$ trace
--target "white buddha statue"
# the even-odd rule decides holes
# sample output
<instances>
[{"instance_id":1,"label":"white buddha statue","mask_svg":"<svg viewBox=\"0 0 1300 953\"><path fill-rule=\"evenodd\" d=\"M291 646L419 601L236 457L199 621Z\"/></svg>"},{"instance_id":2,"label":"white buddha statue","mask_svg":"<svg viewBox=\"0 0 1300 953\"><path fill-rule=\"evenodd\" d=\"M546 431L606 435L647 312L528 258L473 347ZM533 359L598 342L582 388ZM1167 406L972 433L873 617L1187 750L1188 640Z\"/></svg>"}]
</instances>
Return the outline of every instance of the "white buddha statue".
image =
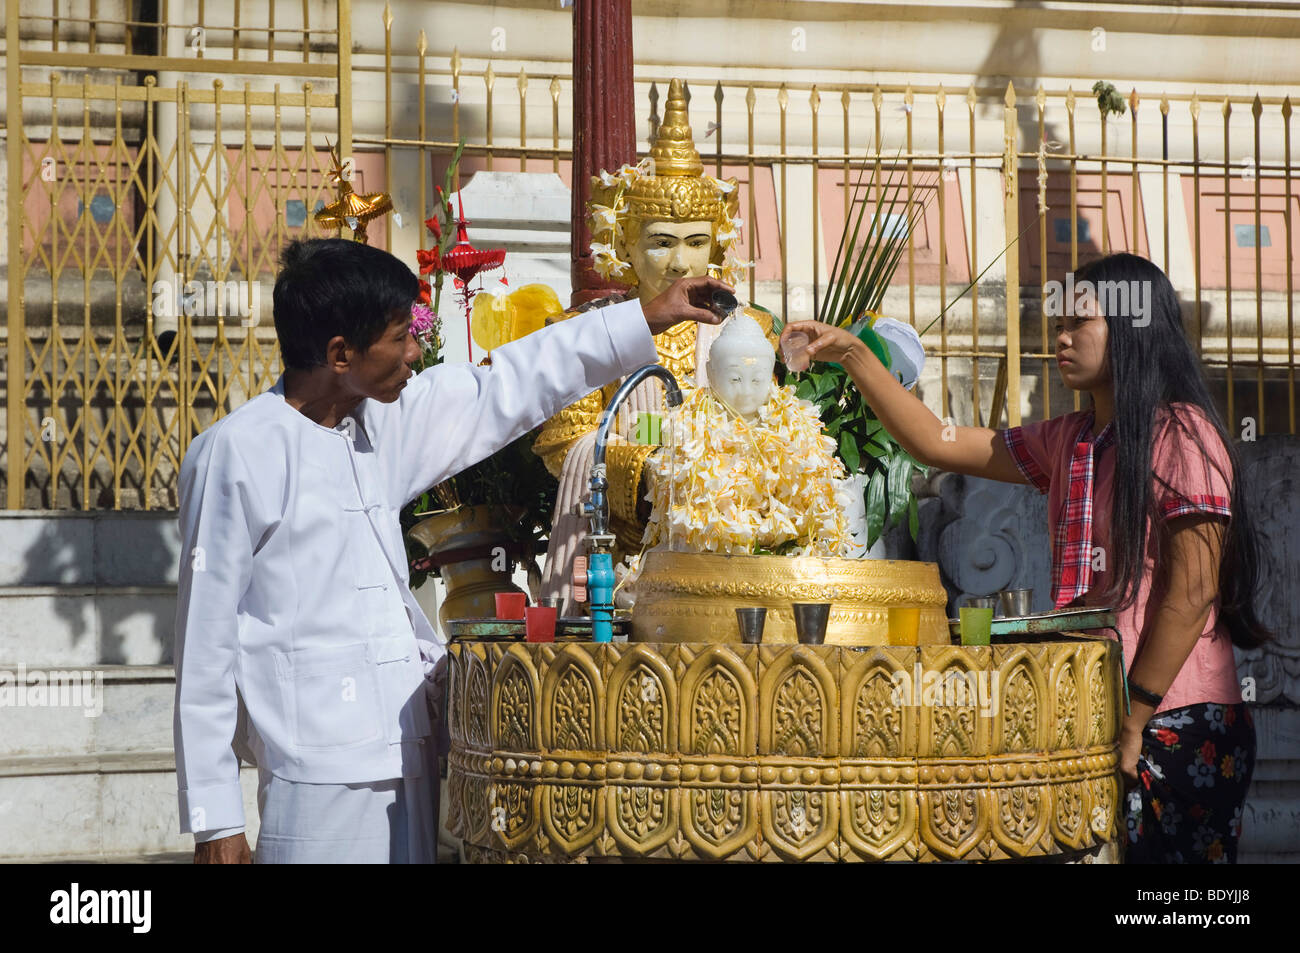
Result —
<instances>
[{"instance_id":1,"label":"white buddha statue","mask_svg":"<svg viewBox=\"0 0 1300 953\"><path fill-rule=\"evenodd\" d=\"M775 356L760 326L745 313L737 313L724 324L706 359L709 386L693 390L667 420L664 452L650 459L652 512L642 542L649 547L669 543L674 550L720 553L843 556L852 546L845 513L849 493L840 485L846 473L835 453L835 441L823 433L816 406L795 396L793 387L777 387L773 375Z\"/></svg>"},{"instance_id":2,"label":"white buddha statue","mask_svg":"<svg viewBox=\"0 0 1300 953\"><path fill-rule=\"evenodd\" d=\"M728 320L711 346L706 364L709 385L715 395L727 406L751 425L758 421L759 412L768 402L776 387L774 379L775 355L762 331L754 321L742 314Z\"/></svg>"}]
</instances>

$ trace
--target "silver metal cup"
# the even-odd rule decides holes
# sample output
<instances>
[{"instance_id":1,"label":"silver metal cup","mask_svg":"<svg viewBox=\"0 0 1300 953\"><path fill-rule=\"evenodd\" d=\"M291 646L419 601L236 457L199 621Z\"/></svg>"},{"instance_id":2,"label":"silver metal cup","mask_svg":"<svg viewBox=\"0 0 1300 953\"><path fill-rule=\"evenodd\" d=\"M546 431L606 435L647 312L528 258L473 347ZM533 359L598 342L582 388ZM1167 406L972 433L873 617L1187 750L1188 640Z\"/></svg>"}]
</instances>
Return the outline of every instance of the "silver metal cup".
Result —
<instances>
[{"instance_id":1,"label":"silver metal cup","mask_svg":"<svg viewBox=\"0 0 1300 953\"><path fill-rule=\"evenodd\" d=\"M798 640L800 644L823 645L829 618L831 603L803 604L795 603L792 607Z\"/></svg>"},{"instance_id":2,"label":"silver metal cup","mask_svg":"<svg viewBox=\"0 0 1300 953\"><path fill-rule=\"evenodd\" d=\"M965 605L974 608L980 608L995 609L997 605L997 598L994 596L967 596L965 599Z\"/></svg>"},{"instance_id":3,"label":"silver metal cup","mask_svg":"<svg viewBox=\"0 0 1300 953\"><path fill-rule=\"evenodd\" d=\"M717 290L712 293L710 309L721 318L728 318L734 310L739 307L739 302L735 295L723 290Z\"/></svg>"},{"instance_id":4,"label":"silver metal cup","mask_svg":"<svg viewBox=\"0 0 1300 953\"><path fill-rule=\"evenodd\" d=\"M1019 588L1000 591L998 597L1000 612L1004 618L1018 618L1030 615L1033 590L1029 588Z\"/></svg>"},{"instance_id":5,"label":"silver metal cup","mask_svg":"<svg viewBox=\"0 0 1300 953\"><path fill-rule=\"evenodd\" d=\"M736 608L736 612L742 640L745 644L756 644L761 643L765 622L766 608L760 607L748 607L744 608Z\"/></svg>"}]
</instances>

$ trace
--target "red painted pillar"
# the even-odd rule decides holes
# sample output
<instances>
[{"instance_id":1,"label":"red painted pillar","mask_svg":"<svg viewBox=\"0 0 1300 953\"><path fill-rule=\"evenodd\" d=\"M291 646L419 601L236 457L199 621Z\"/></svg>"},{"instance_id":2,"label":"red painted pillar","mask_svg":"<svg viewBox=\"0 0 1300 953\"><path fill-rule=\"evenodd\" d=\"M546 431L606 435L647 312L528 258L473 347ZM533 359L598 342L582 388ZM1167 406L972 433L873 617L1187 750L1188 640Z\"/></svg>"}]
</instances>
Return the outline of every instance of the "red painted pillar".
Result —
<instances>
[{"instance_id":1,"label":"red painted pillar","mask_svg":"<svg viewBox=\"0 0 1300 953\"><path fill-rule=\"evenodd\" d=\"M613 171L623 164L636 162L631 0L577 0L573 9L573 136L571 271L573 306L626 289L593 271L587 210L592 178L602 170Z\"/></svg>"}]
</instances>

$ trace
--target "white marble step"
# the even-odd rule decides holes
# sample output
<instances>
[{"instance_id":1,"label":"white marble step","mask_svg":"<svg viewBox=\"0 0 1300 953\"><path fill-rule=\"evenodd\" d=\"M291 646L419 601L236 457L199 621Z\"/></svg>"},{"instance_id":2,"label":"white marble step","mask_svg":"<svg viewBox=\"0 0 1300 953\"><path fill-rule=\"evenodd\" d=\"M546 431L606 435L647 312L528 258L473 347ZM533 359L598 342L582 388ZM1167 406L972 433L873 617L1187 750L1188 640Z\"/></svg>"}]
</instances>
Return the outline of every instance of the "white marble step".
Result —
<instances>
[{"instance_id":1,"label":"white marble step","mask_svg":"<svg viewBox=\"0 0 1300 953\"><path fill-rule=\"evenodd\" d=\"M179 833L174 763L171 750L130 752L111 756L65 756L38 759L0 758L0 860L107 859L121 855L190 854L193 850L193 838ZM257 769L245 768L241 774L250 843L255 843L257 824L256 795Z\"/></svg>"},{"instance_id":2,"label":"white marble step","mask_svg":"<svg viewBox=\"0 0 1300 953\"><path fill-rule=\"evenodd\" d=\"M0 586L0 665L23 663L29 668L41 666L158 665L172 661L176 591L174 584L128 585L67 584L18 586Z\"/></svg>"},{"instance_id":3,"label":"white marble step","mask_svg":"<svg viewBox=\"0 0 1300 953\"><path fill-rule=\"evenodd\" d=\"M57 585L140 586L175 585L180 554L180 541L176 512L0 510L0 587L27 587Z\"/></svg>"},{"instance_id":4,"label":"white marble step","mask_svg":"<svg viewBox=\"0 0 1300 953\"><path fill-rule=\"evenodd\" d=\"M175 684L172 666L100 666L61 669L0 664L0 684L15 690L0 694L0 715L5 729L0 733L0 775L36 772L38 767L49 769L43 773L76 773L87 769L93 759L114 758L144 752L165 752L170 758ZM45 685L44 693L35 692L34 685ZM43 767L41 759L54 759ZM52 691L49 686L57 682L60 686Z\"/></svg>"},{"instance_id":5,"label":"white marble step","mask_svg":"<svg viewBox=\"0 0 1300 953\"><path fill-rule=\"evenodd\" d=\"M62 700L79 702L63 706L44 705L5 706L0 712L5 728L0 734L0 861L174 859L192 854L193 838L179 833L172 735L174 672L171 666L100 666L91 671L96 686L80 698L69 691ZM245 767L242 776L250 835L256 832L256 769ZM20 672L15 666L0 666L12 678Z\"/></svg>"}]
</instances>

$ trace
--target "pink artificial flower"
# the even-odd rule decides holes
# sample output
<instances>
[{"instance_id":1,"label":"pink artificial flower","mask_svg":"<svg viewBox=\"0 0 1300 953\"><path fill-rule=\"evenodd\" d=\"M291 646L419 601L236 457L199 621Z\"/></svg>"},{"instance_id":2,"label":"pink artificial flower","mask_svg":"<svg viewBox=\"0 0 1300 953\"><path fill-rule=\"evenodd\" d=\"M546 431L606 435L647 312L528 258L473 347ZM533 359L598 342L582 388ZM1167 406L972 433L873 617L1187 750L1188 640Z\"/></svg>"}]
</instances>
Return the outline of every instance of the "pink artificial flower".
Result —
<instances>
[{"instance_id":1,"label":"pink artificial flower","mask_svg":"<svg viewBox=\"0 0 1300 953\"><path fill-rule=\"evenodd\" d=\"M412 317L410 329L413 334L419 335L427 333L434 328L437 322L437 317L430 307L422 303L417 302L412 307L411 311Z\"/></svg>"}]
</instances>

